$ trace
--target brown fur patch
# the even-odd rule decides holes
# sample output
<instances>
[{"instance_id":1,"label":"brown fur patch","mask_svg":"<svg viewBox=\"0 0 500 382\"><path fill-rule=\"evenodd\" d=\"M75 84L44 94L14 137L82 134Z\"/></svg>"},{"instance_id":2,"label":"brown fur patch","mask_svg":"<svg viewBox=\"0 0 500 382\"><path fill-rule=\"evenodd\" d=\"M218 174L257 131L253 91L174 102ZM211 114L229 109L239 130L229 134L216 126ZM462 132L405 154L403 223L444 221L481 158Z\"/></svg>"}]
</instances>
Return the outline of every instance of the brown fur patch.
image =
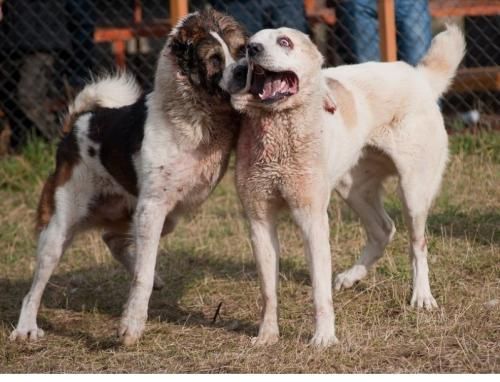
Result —
<instances>
[{"instance_id":1,"label":"brown fur patch","mask_svg":"<svg viewBox=\"0 0 500 382\"><path fill-rule=\"evenodd\" d=\"M36 230L40 231L48 224L55 211L55 195L57 188L63 186L71 177L74 168L80 160L79 148L74 133L70 131L61 141L58 146L56 157L56 168L53 174L49 176L44 185L38 206L36 218Z\"/></svg>"},{"instance_id":2,"label":"brown fur patch","mask_svg":"<svg viewBox=\"0 0 500 382\"><path fill-rule=\"evenodd\" d=\"M83 113L74 113L72 114L68 114L64 117L62 129L62 133L65 134L69 134L71 131L75 123L82 114Z\"/></svg>"},{"instance_id":3,"label":"brown fur patch","mask_svg":"<svg viewBox=\"0 0 500 382\"><path fill-rule=\"evenodd\" d=\"M99 227L104 228L108 231L117 232L129 232L132 219L133 211L130 209L122 195L98 195L94 200L90 207L88 215L89 223L92 227Z\"/></svg>"},{"instance_id":4,"label":"brown fur patch","mask_svg":"<svg viewBox=\"0 0 500 382\"><path fill-rule=\"evenodd\" d=\"M345 125L349 128L354 128L357 124L357 112L355 103L354 98L351 92L344 87L340 82L334 79L328 78L326 81L331 94L329 96L334 100L335 104L342 115Z\"/></svg>"},{"instance_id":5,"label":"brown fur patch","mask_svg":"<svg viewBox=\"0 0 500 382\"><path fill-rule=\"evenodd\" d=\"M182 25L178 27L177 32L169 41L169 46L181 73L188 78L191 84L206 90L211 94L224 94L218 85L226 65L224 50L221 44L210 32L215 32L224 40L230 52L235 59L242 56L245 50L247 35L242 26L231 17L213 10L202 11L198 16L188 17Z\"/></svg>"}]
</instances>

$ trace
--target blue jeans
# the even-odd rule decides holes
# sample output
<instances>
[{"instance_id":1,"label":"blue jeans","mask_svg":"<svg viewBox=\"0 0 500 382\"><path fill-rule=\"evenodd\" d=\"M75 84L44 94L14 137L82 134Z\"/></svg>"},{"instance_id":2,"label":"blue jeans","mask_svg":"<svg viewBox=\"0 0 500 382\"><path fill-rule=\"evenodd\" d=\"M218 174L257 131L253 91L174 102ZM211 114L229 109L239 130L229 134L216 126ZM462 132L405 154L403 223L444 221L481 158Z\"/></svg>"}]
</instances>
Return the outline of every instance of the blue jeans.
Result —
<instances>
[{"instance_id":1,"label":"blue jeans","mask_svg":"<svg viewBox=\"0 0 500 382\"><path fill-rule=\"evenodd\" d=\"M340 40L344 45L339 51L347 63L355 63L380 60L377 4L376 0L341 0L336 10L339 21ZM428 49L432 38L431 29L431 18L429 12L427 0L395 0L396 25L397 33L398 59L405 61L412 65L416 65Z\"/></svg>"},{"instance_id":2,"label":"blue jeans","mask_svg":"<svg viewBox=\"0 0 500 382\"><path fill-rule=\"evenodd\" d=\"M209 0L210 4L216 9L229 14L245 26L250 35L251 35L264 28L277 28L285 26L299 30L307 34L308 30L308 24L306 18L303 0L254 0L250 1L240 0Z\"/></svg>"}]
</instances>

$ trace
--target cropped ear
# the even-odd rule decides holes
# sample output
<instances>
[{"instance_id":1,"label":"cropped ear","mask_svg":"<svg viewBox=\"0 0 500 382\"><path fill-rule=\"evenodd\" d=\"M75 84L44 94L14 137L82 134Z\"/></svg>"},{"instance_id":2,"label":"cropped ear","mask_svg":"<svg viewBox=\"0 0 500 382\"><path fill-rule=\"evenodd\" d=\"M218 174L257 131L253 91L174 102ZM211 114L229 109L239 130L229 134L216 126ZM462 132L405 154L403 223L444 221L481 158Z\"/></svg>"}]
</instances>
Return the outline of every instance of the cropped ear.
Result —
<instances>
[{"instance_id":1,"label":"cropped ear","mask_svg":"<svg viewBox=\"0 0 500 382\"><path fill-rule=\"evenodd\" d=\"M194 39L193 31L199 28L200 17L198 13L194 12L189 14L180 20L171 31L168 38L167 45L169 47L171 56L175 61L183 75L187 75L192 67L195 54L193 41Z\"/></svg>"},{"instance_id":2,"label":"cropped ear","mask_svg":"<svg viewBox=\"0 0 500 382\"><path fill-rule=\"evenodd\" d=\"M313 62L321 67L324 63L324 57L317 47L312 41L309 36L304 34L304 36L306 40L306 48L305 48L308 52L309 57L313 58Z\"/></svg>"}]
</instances>

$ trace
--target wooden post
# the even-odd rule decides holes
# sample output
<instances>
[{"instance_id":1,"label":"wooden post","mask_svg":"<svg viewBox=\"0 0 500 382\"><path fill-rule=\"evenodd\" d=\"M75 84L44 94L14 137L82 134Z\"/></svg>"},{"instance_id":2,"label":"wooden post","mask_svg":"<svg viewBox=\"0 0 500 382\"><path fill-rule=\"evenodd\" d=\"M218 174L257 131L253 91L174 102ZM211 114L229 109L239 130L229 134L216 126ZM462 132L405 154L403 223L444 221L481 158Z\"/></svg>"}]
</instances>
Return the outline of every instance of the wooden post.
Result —
<instances>
[{"instance_id":1,"label":"wooden post","mask_svg":"<svg viewBox=\"0 0 500 382\"><path fill-rule=\"evenodd\" d=\"M170 0L170 22L172 27L174 27L180 19L188 14L188 0Z\"/></svg>"},{"instance_id":2,"label":"wooden post","mask_svg":"<svg viewBox=\"0 0 500 382\"><path fill-rule=\"evenodd\" d=\"M126 67L126 48L124 40L114 40L112 44L115 57L115 62L117 66L118 67L122 69Z\"/></svg>"},{"instance_id":3,"label":"wooden post","mask_svg":"<svg viewBox=\"0 0 500 382\"><path fill-rule=\"evenodd\" d=\"M396 27L395 20L395 15L394 0L378 0L378 9L379 31L380 49L382 61L396 61L397 59Z\"/></svg>"},{"instance_id":4,"label":"wooden post","mask_svg":"<svg viewBox=\"0 0 500 382\"><path fill-rule=\"evenodd\" d=\"M142 7L141 0L135 0L134 4L134 8L133 12L134 22L136 25L141 23L143 14L142 13Z\"/></svg>"},{"instance_id":5,"label":"wooden post","mask_svg":"<svg viewBox=\"0 0 500 382\"><path fill-rule=\"evenodd\" d=\"M314 12L316 9L316 1L314 0L304 0L304 5L306 13L306 14L310 14Z\"/></svg>"}]
</instances>

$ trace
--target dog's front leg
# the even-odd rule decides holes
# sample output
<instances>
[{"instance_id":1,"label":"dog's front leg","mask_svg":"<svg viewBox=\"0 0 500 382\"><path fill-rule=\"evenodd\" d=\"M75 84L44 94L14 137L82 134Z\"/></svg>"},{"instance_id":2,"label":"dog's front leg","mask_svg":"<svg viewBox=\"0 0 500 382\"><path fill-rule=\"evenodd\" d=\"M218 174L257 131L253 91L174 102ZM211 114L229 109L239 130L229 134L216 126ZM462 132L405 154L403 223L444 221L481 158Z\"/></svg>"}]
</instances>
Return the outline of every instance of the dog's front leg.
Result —
<instances>
[{"instance_id":1,"label":"dog's front leg","mask_svg":"<svg viewBox=\"0 0 500 382\"><path fill-rule=\"evenodd\" d=\"M162 189L157 192L148 189L141 191L136 209L134 220L134 236L136 252L136 260L133 278L128 300L123 313L118 334L122 343L126 345L131 345L137 342L144 330L147 317L148 304L153 287L157 252L164 222L166 216L173 206L172 201L167 198L168 192Z\"/></svg>"},{"instance_id":2,"label":"dog's front leg","mask_svg":"<svg viewBox=\"0 0 500 382\"><path fill-rule=\"evenodd\" d=\"M329 229L327 212L325 206L321 208L310 206L306 206L292 209L292 213L295 221L300 228L303 236L306 255L310 269L313 291L313 297L315 312L315 332L310 344L319 347L326 347L337 343L338 341L335 335L334 320L334 314L332 300L332 280L331 257L329 241Z\"/></svg>"},{"instance_id":3,"label":"dog's front leg","mask_svg":"<svg viewBox=\"0 0 500 382\"><path fill-rule=\"evenodd\" d=\"M260 280L263 306L261 319L258 336L253 339L253 344L258 346L275 344L279 338L279 333L277 307L278 272L279 256L279 246L276 229L276 225L274 217L270 217L262 220L250 218L250 225L252 246L257 265Z\"/></svg>"}]
</instances>

